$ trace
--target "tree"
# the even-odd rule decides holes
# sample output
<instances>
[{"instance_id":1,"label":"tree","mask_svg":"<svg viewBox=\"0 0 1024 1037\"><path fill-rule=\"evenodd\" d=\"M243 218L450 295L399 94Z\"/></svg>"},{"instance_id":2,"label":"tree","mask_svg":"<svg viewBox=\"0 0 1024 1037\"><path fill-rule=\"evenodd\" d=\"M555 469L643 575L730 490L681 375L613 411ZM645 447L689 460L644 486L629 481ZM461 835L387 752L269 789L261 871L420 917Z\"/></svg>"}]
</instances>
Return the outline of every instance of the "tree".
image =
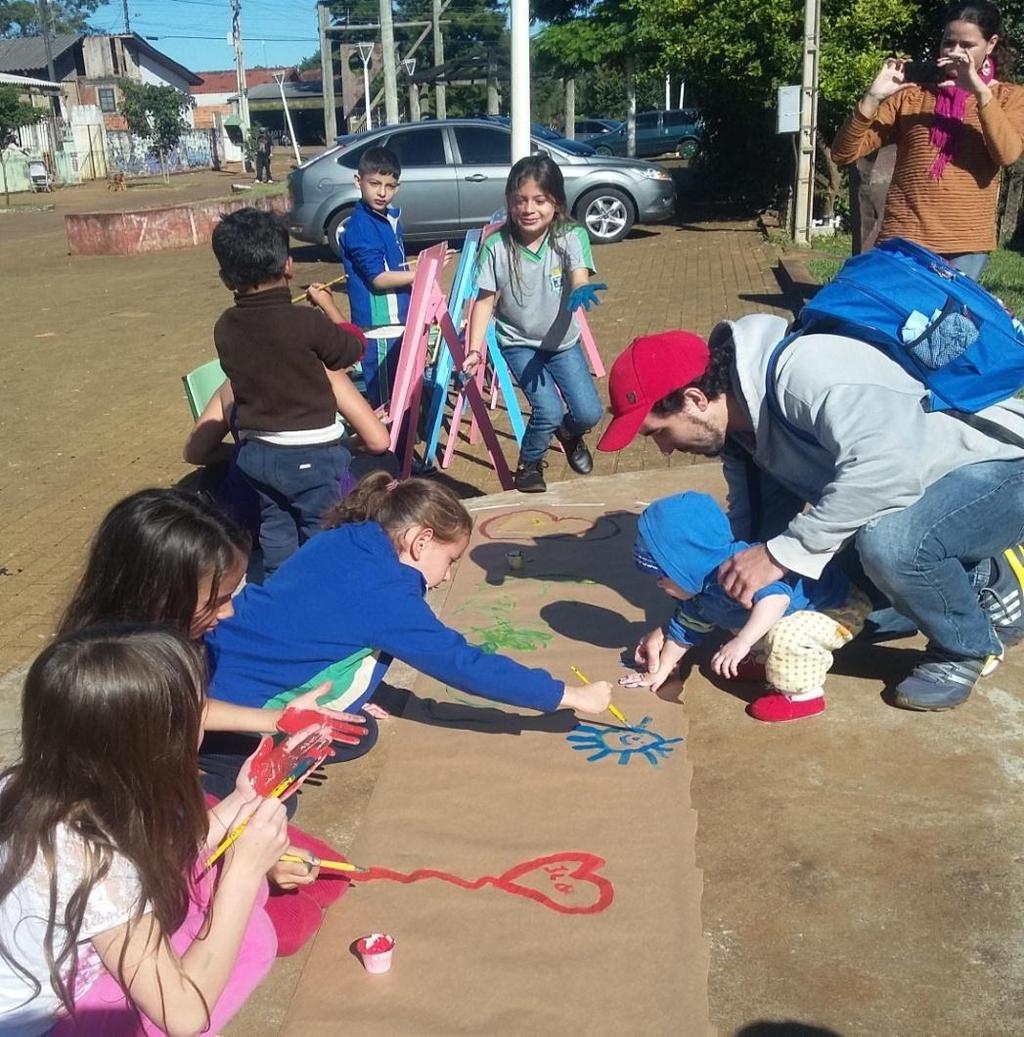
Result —
<instances>
[{"instance_id":1,"label":"tree","mask_svg":"<svg viewBox=\"0 0 1024 1037\"><path fill-rule=\"evenodd\" d=\"M164 179L168 179L166 159L178 144L189 125L183 114L195 105L195 99L172 87L139 83L129 80L121 80L122 101L120 110L131 132L140 137L150 139L152 152L159 158Z\"/></svg>"},{"instance_id":2,"label":"tree","mask_svg":"<svg viewBox=\"0 0 1024 1037\"><path fill-rule=\"evenodd\" d=\"M660 50L659 70L684 75L688 92L701 106L710 139L709 158L715 181L751 195L763 204L774 200L778 187L789 180L792 172L791 141L778 139L774 125L777 87L800 82L803 20L802 5L786 0L677 0L634 0L638 35ZM820 66L819 130L827 141L868 84L884 57L905 45L919 11L917 3L900 0L823 0Z\"/></svg>"},{"instance_id":3,"label":"tree","mask_svg":"<svg viewBox=\"0 0 1024 1037\"><path fill-rule=\"evenodd\" d=\"M5 197L5 206L10 204L9 192L6 171L5 156L8 144L18 128L45 120L48 115L47 109L35 107L20 100L17 87L10 85L0 85L0 168L2 175Z\"/></svg>"},{"instance_id":4,"label":"tree","mask_svg":"<svg viewBox=\"0 0 1024 1037\"><path fill-rule=\"evenodd\" d=\"M41 35L41 26L38 15L38 8L34 0L0 0L0 37L20 37ZM77 33L87 31L87 19L105 0L50 0L49 6L53 33Z\"/></svg>"}]
</instances>

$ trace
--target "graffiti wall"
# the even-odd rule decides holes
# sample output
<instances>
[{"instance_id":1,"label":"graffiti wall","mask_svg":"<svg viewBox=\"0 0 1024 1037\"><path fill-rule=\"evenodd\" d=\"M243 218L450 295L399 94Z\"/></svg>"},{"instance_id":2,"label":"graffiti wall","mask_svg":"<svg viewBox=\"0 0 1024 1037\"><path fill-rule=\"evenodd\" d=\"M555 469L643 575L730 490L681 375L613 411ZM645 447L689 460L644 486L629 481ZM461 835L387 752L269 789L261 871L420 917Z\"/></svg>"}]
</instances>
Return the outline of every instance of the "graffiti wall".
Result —
<instances>
[{"instance_id":1,"label":"graffiti wall","mask_svg":"<svg viewBox=\"0 0 1024 1037\"><path fill-rule=\"evenodd\" d=\"M149 139L140 138L126 131L106 130L106 152L108 169L112 172L120 172L130 176L142 176L159 175L161 171L160 161ZM214 130L188 130L183 136L177 147L167 158L167 172L186 171L190 169L210 167L214 164Z\"/></svg>"}]
</instances>

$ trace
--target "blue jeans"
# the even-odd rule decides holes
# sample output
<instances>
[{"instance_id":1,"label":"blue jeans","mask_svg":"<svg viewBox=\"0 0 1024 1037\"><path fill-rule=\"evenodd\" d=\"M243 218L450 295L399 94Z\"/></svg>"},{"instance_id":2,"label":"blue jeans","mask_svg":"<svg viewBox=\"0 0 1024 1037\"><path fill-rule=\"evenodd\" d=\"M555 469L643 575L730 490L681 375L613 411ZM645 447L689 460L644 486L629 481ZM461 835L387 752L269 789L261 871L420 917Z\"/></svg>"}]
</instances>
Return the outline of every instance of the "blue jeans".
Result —
<instances>
[{"instance_id":1,"label":"blue jeans","mask_svg":"<svg viewBox=\"0 0 1024 1037\"><path fill-rule=\"evenodd\" d=\"M975 253L947 254L942 257L973 280L978 281L989 257L989 253L985 252Z\"/></svg>"},{"instance_id":2,"label":"blue jeans","mask_svg":"<svg viewBox=\"0 0 1024 1037\"><path fill-rule=\"evenodd\" d=\"M871 521L856 534L855 543L865 574L904 616L910 617L935 646L961 658L982 658L1002 651L989 619L977 600L990 575L989 557L1024 539L1024 460L982 462L957 469L929 487L917 502L902 510Z\"/></svg>"},{"instance_id":3,"label":"blue jeans","mask_svg":"<svg viewBox=\"0 0 1024 1037\"><path fill-rule=\"evenodd\" d=\"M584 352L578 342L567 349L555 353L526 346L503 346L501 351L530 405L531 413L520 448L521 462L528 463L539 461L549 447L553 434L561 427L568 437L580 436L599 423L604 412Z\"/></svg>"},{"instance_id":4,"label":"blue jeans","mask_svg":"<svg viewBox=\"0 0 1024 1037\"><path fill-rule=\"evenodd\" d=\"M263 572L266 579L304 543L319 531L322 514L339 498L339 481L348 469L352 459L350 451L339 442L306 446L277 446L247 438L238 453L237 465L258 494L260 506L260 543L263 554Z\"/></svg>"}]
</instances>

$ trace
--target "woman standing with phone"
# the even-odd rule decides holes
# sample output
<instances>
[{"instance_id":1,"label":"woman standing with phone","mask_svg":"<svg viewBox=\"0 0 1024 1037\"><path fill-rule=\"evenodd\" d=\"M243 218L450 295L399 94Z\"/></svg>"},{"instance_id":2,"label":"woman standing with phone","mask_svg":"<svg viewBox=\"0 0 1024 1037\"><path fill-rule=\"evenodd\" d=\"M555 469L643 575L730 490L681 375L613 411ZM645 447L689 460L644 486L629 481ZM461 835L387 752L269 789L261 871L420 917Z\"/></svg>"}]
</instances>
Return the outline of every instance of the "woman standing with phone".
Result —
<instances>
[{"instance_id":1,"label":"woman standing with phone","mask_svg":"<svg viewBox=\"0 0 1024 1037\"><path fill-rule=\"evenodd\" d=\"M832 156L838 165L847 165L887 144L897 144L897 156L879 238L906 237L941 255L977 281L995 245L995 216L1001 168L1016 161L1024 150L1024 88L997 79L1011 70L1014 56L1003 40L1000 11L990 2L956 4L947 9L934 77L919 76L920 65L889 57L832 144ZM933 84L913 83L910 78L934 78Z\"/></svg>"}]
</instances>

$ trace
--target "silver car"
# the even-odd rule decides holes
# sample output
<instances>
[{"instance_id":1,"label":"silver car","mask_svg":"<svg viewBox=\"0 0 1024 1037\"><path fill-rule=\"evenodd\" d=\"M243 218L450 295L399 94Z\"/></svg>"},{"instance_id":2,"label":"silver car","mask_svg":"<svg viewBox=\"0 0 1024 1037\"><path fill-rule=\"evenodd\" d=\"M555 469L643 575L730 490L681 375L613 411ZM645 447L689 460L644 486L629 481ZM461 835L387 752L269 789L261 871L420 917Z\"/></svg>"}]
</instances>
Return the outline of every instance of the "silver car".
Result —
<instances>
[{"instance_id":1,"label":"silver car","mask_svg":"<svg viewBox=\"0 0 1024 1037\"><path fill-rule=\"evenodd\" d=\"M352 177L366 148L385 145L397 154L402 166L401 187L395 203L401 207L403 228L407 242L460 239L468 230L485 225L493 213L505 207L504 189L511 162L511 130L484 119L450 119L389 126L339 139L338 145L303 163L288 176L291 205L288 229L299 241L326 243L338 254L337 231L348 218L360 196ZM612 243L624 237L635 223L656 223L672 217L675 210L675 187L669 172L654 163L623 158L573 155L553 143L534 138L531 147L554 157L563 172L570 214L587 228L593 243Z\"/></svg>"}]
</instances>

